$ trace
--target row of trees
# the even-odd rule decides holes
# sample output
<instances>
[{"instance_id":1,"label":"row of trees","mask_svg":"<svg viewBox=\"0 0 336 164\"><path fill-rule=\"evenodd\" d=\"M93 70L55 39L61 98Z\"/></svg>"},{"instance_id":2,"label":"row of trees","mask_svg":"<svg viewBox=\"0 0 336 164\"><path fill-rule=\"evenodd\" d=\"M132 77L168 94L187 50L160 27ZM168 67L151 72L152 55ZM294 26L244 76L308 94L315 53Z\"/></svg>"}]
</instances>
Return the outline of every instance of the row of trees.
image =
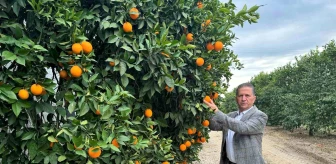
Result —
<instances>
[{"instance_id":1,"label":"row of trees","mask_svg":"<svg viewBox=\"0 0 336 164\"><path fill-rule=\"evenodd\" d=\"M280 125L289 130L293 130L299 127L306 127L310 135L314 135L315 132L330 133L331 130L336 129L336 72L336 46L334 40L322 47L325 49L321 52L317 50L312 50L307 54L296 58L296 62L280 67L269 73L262 72L251 79L251 83L253 83L256 89L257 98L256 105L269 115L268 125ZM226 94L225 105L226 109L235 109L235 104L232 103L235 95L231 92Z\"/></svg>"}]
</instances>

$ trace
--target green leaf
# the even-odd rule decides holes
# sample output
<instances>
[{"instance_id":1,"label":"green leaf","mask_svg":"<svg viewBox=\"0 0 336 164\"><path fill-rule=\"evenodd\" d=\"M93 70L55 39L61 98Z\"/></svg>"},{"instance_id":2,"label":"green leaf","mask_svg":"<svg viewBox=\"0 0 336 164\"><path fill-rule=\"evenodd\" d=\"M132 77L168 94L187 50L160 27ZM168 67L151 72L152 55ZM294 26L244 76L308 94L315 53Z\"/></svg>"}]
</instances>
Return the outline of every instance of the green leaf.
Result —
<instances>
[{"instance_id":1,"label":"green leaf","mask_svg":"<svg viewBox=\"0 0 336 164\"><path fill-rule=\"evenodd\" d=\"M35 134L35 132L27 132L22 136L22 140L28 140L32 138Z\"/></svg>"},{"instance_id":2,"label":"green leaf","mask_svg":"<svg viewBox=\"0 0 336 164\"><path fill-rule=\"evenodd\" d=\"M76 103L77 102L71 102L68 107L68 110L70 114L74 112L75 111Z\"/></svg>"},{"instance_id":3,"label":"green leaf","mask_svg":"<svg viewBox=\"0 0 336 164\"><path fill-rule=\"evenodd\" d=\"M129 81L128 77L124 74L125 75L121 76L121 81L123 86L126 87L128 85Z\"/></svg>"},{"instance_id":4,"label":"green leaf","mask_svg":"<svg viewBox=\"0 0 336 164\"><path fill-rule=\"evenodd\" d=\"M27 147L27 148L29 152L28 155L29 153L29 158L31 162L35 157L37 155L38 149L37 144L33 141L32 140L28 142Z\"/></svg>"},{"instance_id":5,"label":"green leaf","mask_svg":"<svg viewBox=\"0 0 336 164\"><path fill-rule=\"evenodd\" d=\"M124 62L120 62L119 66L120 68L120 76L123 76L125 74L127 67L125 63Z\"/></svg>"},{"instance_id":6,"label":"green leaf","mask_svg":"<svg viewBox=\"0 0 336 164\"><path fill-rule=\"evenodd\" d=\"M119 39L118 36L114 35L113 35L109 37L108 42L109 43L114 43Z\"/></svg>"},{"instance_id":7,"label":"green leaf","mask_svg":"<svg viewBox=\"0 0 336 164\"><path fill-rule=\"evenodd\" d=\"M16 1L13 5L13 10L17 17L19 15L20 7Z\"/></svg>"},{"instance_id":8,"label":"green leaf","mask_svg":"<svg viewBox=\"0 0 336 164\"><path fill-rule=\"evenodd\" d=\"M63 20L65 19L59 18L55 18L57 22L63 25L66 25L65 21Z\"/></svg>"},{"instance_id":9,"label":"green leaf","mask_svg":"<svg viewBox=\"0 0 336 164\"><path fill-rule=\"evenodd\" d=\"M132 52L133 52L132 48L128 47L130 46L125 45L124 44L121 48L127 51Z\"/></svg>"},{"instance_id":10,"label":"green leaf","mask_svg":"<svg viewBox=\"0 0 336 164\"><path fill-rule=\"evenodd\" d=\"M39 45L35 45L34 44L33 49L41 51L43 51L47 52L48 50Z\"/></svg>"},{"instance_id":11,"label":"green leaf","mask_svg":"<svg viewBox=\"0 0 336 164\"><path fill-rule=\"evenodd\" d=\"M3 51L2 54L2 58L3 56L4 60L8 60L12 61L16 59L17 58L15 54L9 51Z\"/></svg>"},{"instance_id":12,"label":"green leaf","mask_svg":"<svg viewBox=\"0 0 336 164\"><path fill-rule=\"evenodd\" d=\"M80 110L79 116L83 116L84 115L90 110L89 106L86 102L82 104Z\"/></svg>"},{"instance_id":13,"label":"green leaf","mask_svg":"<svg viewBox=\"0 0 336 164\"><path fill-rule=\"evenodd\" d=\"M255 12L257 10L259 10L257 9L261 6L256 6L256 5L252 7L246 12Z\"/></svg>"},{"instance_id":14,"label":"green leaf","mask_svg":"<svg viewBox=\"0 0 336 164\"><path fill-rule=\"evenodd\" d=\"M70 101L74 101L75 96L74 96L72 92L68 91L65 93L65 100ZM72 84L71 88L73 86ZM74 85L74 87L75 87L75 86Z\"/></svg>"},{"instance_id":15,"label":"green leaf","mask_svg":"<svg viewBox=\"0 0 336 164\"><path fill-rule=\"evenodd\" d=\"M16 61L19 65L20 64L24 66L25 66L25 59L19 56L18 55Z\"/></svg>"},{"instance_id":16,"label":"green leaf","mask_svg":"<svg viewBox=\"0 0 336 164\"><path fill-rule=\"evenodd\" d=\"M97 73L95 74L89 78L89 82L91 82L97 78L99 74Z\"/></svg>"},{"instance_id":17,"label":"green leaf","mask_svg":"<svg viewBox=\"0 0 336 164\"><path fill-rule=\"evenodd\" d=\"M75 153L84 157L87 158L87 155L85 151L83 150L76 150Z\"/></svg>"},{"instance_id":18,"label":"green leaf","mask_svg":"<svg viewBox=\"0 0 336 164\"><path fill-rule=\"evenodd\" d=\"M58 157L58 162L62 162L62 161L66 160L66 156L62 155Z\"/></svg>"},{"instance_id":19,"label":"green leaf","mask_svg":"<svg viewBox=\"0 0 336 164\"><path fill-rule=\"evenodd\" d=\"M58 142L53 136L49 136L48 139L48 141L53 142Z\"/></svg>"},{"instance_id":20,"label":"green leaf","mask_svg":"<svg viewBox=\"0 0 336 164\"><path fill-rule=\"evenodd\" d=\"M164 78L165 83L170 87L173 87L174 85L174 80L166 76Z\"/></svg>"},{"instance_id":21,"label":"green leaf","mask_svg":"<svg viewBox=\"0 0 336 164\"><path fill-rule=\"evenodd\" d=\"M9 90L2 90L1 92L7 97L10 99L15 100L17 100L17 97L13 91Z\"/></svg>"},{"instance_id":22,"label":"green leaf","mask_svg":"<svg viewBox=\"0 0 336 164\"><path fill-rule=\"evenodd\" d=\"M13 103L12 105L12 109L14 113L16 116L17 117L18 117L22 109L20 105L18 104L20 103Z\"/></svg>"}]
</instances>

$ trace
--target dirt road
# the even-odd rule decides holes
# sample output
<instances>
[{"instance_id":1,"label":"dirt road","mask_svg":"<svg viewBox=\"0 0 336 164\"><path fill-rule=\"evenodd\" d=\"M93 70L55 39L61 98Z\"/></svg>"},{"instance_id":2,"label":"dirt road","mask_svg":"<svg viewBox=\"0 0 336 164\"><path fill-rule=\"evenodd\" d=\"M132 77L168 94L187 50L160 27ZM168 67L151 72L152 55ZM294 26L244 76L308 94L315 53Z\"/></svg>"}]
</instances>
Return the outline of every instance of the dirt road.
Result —
<instances>
[{"instance_id":1,"label":"dirt road","mask_svg":"<svg viewBox=\"0 0 336 164\"><path fill-rule=\"evenodd\" d=\"M280 128L274 127L266 127L265 134L263 140L263 155L265 159L268 164L336 164L336 136L320 137L309 137L304 130L297 130L293 133L284 130ZM214 132L214 131L210 133L210 139L208 143L205 143L202 151L200 154L200 162L196 162L193 164L215 164L219 163L220 145L222 136L221 132Z\"/></svg>"}]
</instances>

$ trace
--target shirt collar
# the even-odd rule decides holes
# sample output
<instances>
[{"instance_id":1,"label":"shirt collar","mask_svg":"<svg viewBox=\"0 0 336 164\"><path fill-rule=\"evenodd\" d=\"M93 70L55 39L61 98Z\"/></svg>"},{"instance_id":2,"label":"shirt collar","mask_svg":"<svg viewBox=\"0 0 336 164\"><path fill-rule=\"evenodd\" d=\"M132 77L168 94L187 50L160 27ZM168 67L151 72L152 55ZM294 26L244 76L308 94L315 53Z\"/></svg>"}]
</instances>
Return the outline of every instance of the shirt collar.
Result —
<instances>
[{"instance_id":1,"label":"shirt collar","mask_svg":"<svg viewBox=\"0 0 336 164\"><path fill-rule=\"evenodd\" d=\"M244 115L250 110L254 107L253 106L247 110L243 111L244 112L239 112L239 109L237 112L238 115L242 114L243 115Z\"/></svg>"}]
</instances>

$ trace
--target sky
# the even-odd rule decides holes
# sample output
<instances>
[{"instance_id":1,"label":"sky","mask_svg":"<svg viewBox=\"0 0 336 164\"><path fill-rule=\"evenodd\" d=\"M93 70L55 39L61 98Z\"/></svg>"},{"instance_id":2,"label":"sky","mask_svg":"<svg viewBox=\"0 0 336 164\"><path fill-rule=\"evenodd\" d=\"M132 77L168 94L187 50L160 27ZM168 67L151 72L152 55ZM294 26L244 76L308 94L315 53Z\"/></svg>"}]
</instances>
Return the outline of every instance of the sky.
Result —
<instances>
[{"instance_id":1,"label":"sky","mask_svg":"<svg viewBox=\"0 0 336 164\"><path fill-rule=\"evenodd\" d=\"M318 47L320 48L336 37L336 21L334 14L336 11L336 0L232 0L237 8L237 12L241 10L245 4L249 8L255 5L264 5L257 10L260 15L259 23L250 24L246 22L243 28L239 27L232 28L238 39L230 48L237 54L239 59L244 66L241 70L232 70L233 75L229 85L228 91L231 91L241 83L250 81L251 78L261 72L270 72L277 68L285 65L290 62L293 63L295 60L295 56L299 57ZM222 2L228 2L228 0L219 0Z\"/></svg>"}]
</instances>

